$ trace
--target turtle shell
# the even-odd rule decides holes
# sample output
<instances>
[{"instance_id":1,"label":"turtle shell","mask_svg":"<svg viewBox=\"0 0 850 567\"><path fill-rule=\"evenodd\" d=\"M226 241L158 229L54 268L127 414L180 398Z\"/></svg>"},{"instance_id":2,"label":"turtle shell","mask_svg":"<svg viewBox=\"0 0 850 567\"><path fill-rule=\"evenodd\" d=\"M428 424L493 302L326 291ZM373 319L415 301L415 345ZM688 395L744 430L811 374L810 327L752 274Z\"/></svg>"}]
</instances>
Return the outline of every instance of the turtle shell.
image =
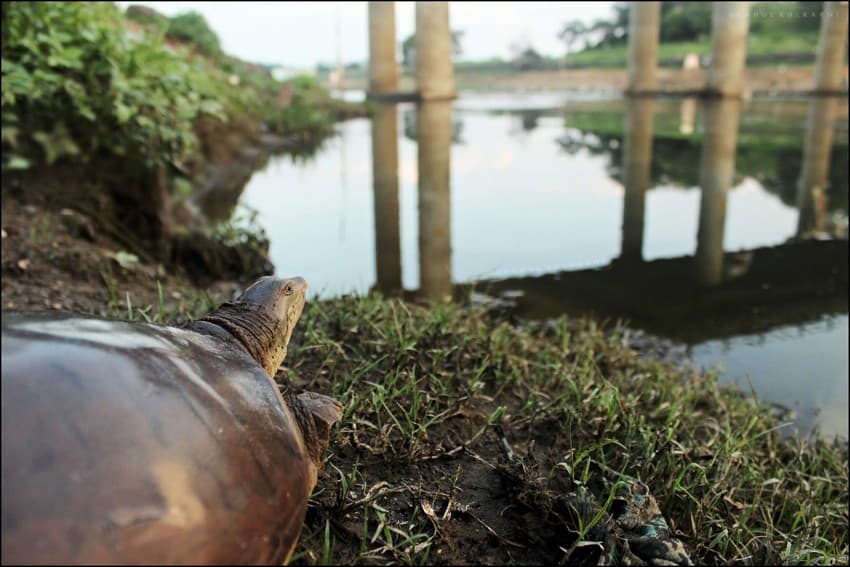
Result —
<instances>
[{"instance_id":1,"label":"turtle shell","mask_svg":"<svg viewBox=\"0 0 850 567\"><path fill-rule=\"evenodd\" d=\"M272 379L248 353L233 342L184 329L58 314L3 312L2 329L2 563L278 563L288 561L301 530L309 496L315 484L315 469L297 422Z\"/></svg>"}]
</instances>

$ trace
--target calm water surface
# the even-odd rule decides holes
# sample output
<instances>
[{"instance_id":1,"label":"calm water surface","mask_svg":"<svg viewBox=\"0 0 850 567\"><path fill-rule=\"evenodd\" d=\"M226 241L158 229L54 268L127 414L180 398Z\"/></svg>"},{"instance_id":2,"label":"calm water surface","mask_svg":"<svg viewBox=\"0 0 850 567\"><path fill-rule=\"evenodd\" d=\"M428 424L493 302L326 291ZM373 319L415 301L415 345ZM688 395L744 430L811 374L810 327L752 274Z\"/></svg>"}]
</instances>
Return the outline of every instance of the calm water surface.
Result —
<instances>
[{"instance_id":1,"label":"calm water surface","mask_svg":"<svg viewBox=\"0 0 850 567\"><path fill-rule=\"evenodd\" d=\"M278 157L251 179L240 202L259 211L259 221L270 237L272 260L281 274L303 274L310 282L310 297L403 289L438 298L470 283L491 296L509 297L522 317L545 318L565 313L627 319L636 327L685 344L695 366L720 368L722 379L736 382L765 399L794 408L798 427L847 436L848 401L847 200L847 100L747 103L686 100L578 100L543 94L462 96L455 102L380 106L375 118L341 123L338 134L307 162Z\"/></svg>"}]
</instances>

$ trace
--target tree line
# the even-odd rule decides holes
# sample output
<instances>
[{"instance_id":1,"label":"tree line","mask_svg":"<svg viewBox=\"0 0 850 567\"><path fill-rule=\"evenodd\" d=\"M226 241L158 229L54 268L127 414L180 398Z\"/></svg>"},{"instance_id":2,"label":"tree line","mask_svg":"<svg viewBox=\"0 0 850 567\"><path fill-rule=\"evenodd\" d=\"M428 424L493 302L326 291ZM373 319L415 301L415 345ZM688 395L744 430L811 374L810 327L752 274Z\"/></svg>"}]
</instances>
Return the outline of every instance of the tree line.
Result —
<instances>
[{"instance_id":1,"label":"tree line","mask_svg":"<svg viewBox=\"0 0 850 567\"><path fill-rule=\"evenodd\" d=\"M578 50L602 48L625 44L628 40L629 2L618 2L613 5L613 14L608 18L598 19L591 24L575 19L566 22L557 36L565 43L566 53L571 53L576 46ZM711 36L712 2L665 1L661 3L660 26L660 42L672 42L699 41ZM824 2L759 2L751 4L751 9L755 14L773 11L783 16L773 18L755 17L750 20L750 33L790 33L817 30L820 24L820 13Z\"/></svg>"}]
</instances>

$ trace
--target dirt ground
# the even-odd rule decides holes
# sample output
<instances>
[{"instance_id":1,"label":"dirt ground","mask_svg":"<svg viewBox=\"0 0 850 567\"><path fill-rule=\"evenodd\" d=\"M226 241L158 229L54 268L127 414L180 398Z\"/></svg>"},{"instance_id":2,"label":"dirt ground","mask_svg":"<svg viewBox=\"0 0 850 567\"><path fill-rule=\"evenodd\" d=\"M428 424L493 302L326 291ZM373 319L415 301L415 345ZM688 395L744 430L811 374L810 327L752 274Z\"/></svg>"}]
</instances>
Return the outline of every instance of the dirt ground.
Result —
<instances>
[{"instance_id":1,"label":"dirt ground","mask_svg":"<svg viewBox=\"0 0 850 567\"><path fill-rule=\"evenodd\" d=\"M103 231L88 217L70 208L63 208L57 211L33 204L23 204L13 199L4 199L2 206L2 309L47 310L62 310L101 316L114 316L117 309L126 312L127 297L138 307L158 304L159 287L170 291L163 297L164 309L180 311L182 304L196 296L199 290L185 275L175 273L159 263L133 260L122 243ZM215 282L208 288L212 298L230 298L239 282L232 282Z\"/></svg>"}]
</instances>

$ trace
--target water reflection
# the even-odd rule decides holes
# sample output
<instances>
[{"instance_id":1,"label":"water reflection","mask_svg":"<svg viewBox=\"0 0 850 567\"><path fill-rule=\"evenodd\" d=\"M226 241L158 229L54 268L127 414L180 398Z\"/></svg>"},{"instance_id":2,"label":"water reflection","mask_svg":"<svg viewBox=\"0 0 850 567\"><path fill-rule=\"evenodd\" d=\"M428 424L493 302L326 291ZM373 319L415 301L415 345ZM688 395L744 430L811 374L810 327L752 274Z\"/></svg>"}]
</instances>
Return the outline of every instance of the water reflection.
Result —
<instances>
[{"instance_id":1,"label":"water reflection","mask_svg":"<svg viewBox=\"0 0 850 567\"><path fill-rule=\"evenodd\" d=\"M406 109L403 113L404 127L404 134L407 139L416 142L418 138L419 127L418 108L425 103L421 103L415 107ZM465 143L463 139L463 121L461 117L453 114L450 118L451 124L451 143L457 145L462 145Z\"/></svg>"},{"instance_id":2,"label":"water reflection","mask_svg":"<svg viewBox=\"0 0 850 567\"><path fill-rule=\"evenodd\" d=\"M799 212L798 235L803 236L814 231L823 231L826 208L826 190L833 139L833 127L838 101L832 97L815 98L809 102L802 168L798 184L798 206Z\"/></svg>"},{"instance_id":3,"label":"water reflection","mask_svg":"<svg viewBox=\"0 0 850 567\"><path fill-rule=\"evenodd\" d=\"M811 391L836 391L836 377L846 381L847 357L834 339L847 333L847 240L814 240L808 227L798 231L798 221L813 216L809 226L828 228L830 215L847 215L847 111L823 98L809 103L764 104L686 100L579 101L563 109L522 106L491 111L468 97L459 101L377 106L373 121L357 120L341 124L345 139L335 139L310 165L274 163L256 176L245 193L246 203L259 211L272 243L271 258L281 271L302 273L311 280L311 297L379 289L387 294L403 290L439 300L476 284L476 290L511 299L520 317L546 318L562 314L630 319L632 326L690 345L699 365L726 364L723 379L751 380L762 398L790 405L799 401L801 412L830 432L847 432L809 411L820 405L823 415L847 415L847 397L823 401ZM337 239L336 220L345 217L345 240ZM777 350L783 352L782 373L770 359ZM820 213L807 215L807 200L820 205ZM810 388L792 388L782 380L806 382ZM346 189L341 189L339 171L345 171ZM824 318L835 323L817 326ZM817 355L817 366L806 361Z\"/></svg>"},{"instance_id":4,"label":"water reflection","mask_svg":"<svg viewBox=\"0 0 850 567\"><path fill-rule=\"evenodd\" d=\"M687 97L682 99L680 109L680 125L679 130L681 134L689 135L693 133L697 108L697 99L694 97Z\"/></svg>"},{"instance_id":5,"label":"water reflection","mask_svg":"<svg viewBox=\"0 0 850 567\"><path fill-rule=\"evenodd\" d=\"M388 104L376 104L374 110L371 125L375 236L376 288L386 294L400 293L402 287L400 235L399 218L398 133L398 114L396 105Z\"/></svg>"},{"instance_id":6,"label":"water reflection","mask_svg":"<svg viewBox=\"0 0 850 567\"><path fill-rule=\"evenodd\" d=\"M452 291L451 206L450 175L452 131L452 101L433 101L419 104L417 108L419 237L420 293L425 297L437 299L450 298Z\"/></svg>"},{"instance_id":7,"label":"water reflection","mask_svg":"<svg viewBox=\"0 0 850 567\"><path fill-rule=\"evenodd\" d=\"M727 99L706 101L704 112L704 133L700 166L700 181L701 193L696 255L695 255L697 279L703 285L717 285L723 281L723 243L727 203L727 194L731 186L735 172L735 162L740 104L739 100Z\"/></svg>"},{"instance_id":8,"label":"water reflection","mask_svg":"<svg viewBox=\"0 0 850 567\"><path fill-rule=\"evenodd\" d=\"M642 260L645 210L645 195L649 185L652 148L652 136L655 111L655 100L642 97L629 100L626 116L623 144L623 175L624 191L621 260L633 262Z\"/></svg>"}]
</instances>

